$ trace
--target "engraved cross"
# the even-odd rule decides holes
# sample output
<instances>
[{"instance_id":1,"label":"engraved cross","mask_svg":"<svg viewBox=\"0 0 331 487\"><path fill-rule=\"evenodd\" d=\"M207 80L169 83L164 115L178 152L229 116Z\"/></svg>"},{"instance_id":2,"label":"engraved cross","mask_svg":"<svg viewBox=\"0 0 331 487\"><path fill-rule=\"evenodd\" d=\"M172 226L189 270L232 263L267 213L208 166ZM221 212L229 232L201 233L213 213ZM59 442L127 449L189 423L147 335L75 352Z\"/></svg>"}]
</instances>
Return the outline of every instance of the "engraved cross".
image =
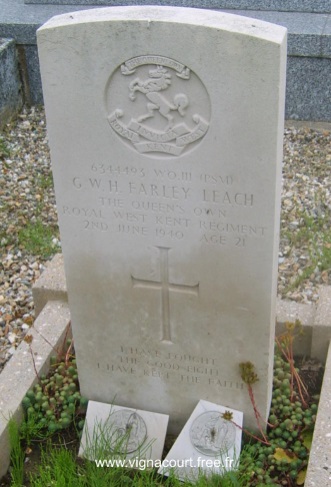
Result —
<instances>
[{"instance_id":1,"label":"engraved cross","mask_svg":"<svg viewBox=\"0 0 331 487\"><path fill-rule=\"evenodd\" d=\"M160 254L160 281L149 280L145 279L139 279L131 276L133 287L142 288L161 291L161 334L162 336L161 341L168 342L172 342L171 338L170 315L170 292L176 292L188 294L198 295L199 289L199 283L195 285L191 285L177 284L169 282L169 270L168 253L171 248L162 247L158 247Z\"/></svg>"}]
</instances>

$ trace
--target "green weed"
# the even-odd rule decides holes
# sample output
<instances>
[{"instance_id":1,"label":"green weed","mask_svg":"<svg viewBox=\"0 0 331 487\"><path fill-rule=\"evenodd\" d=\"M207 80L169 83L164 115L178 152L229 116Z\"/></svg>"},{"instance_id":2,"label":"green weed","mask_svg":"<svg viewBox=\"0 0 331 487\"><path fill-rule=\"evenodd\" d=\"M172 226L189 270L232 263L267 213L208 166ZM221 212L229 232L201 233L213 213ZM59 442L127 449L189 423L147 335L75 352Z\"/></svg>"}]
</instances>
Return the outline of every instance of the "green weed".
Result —
<instances>
[{"instance_id":1,"label":"green weed","mask_svg":"<svg viewBox=\"0 0 331 487\"><path fill-rule=\"evenodd\" d=\"M30 477L30 487L43 487L47 485L55 485L59 487L106 487L111 486L126 487L232 487L241 487L245 485L242 481L243 476L236 471L227 472L223 476L217 475L206 476L201 473L196 481L180 481L175 475L173 471L169 471L169 476L165 477L158 474L156 469L148 468L135 469L127 467L103 465L99 467L93 459L118 460L125 461L125 454L123 448L127 439L125 436L118 439L118 443L114 443L114 436L116 441L117 433L112 428L111 423L105 423L95 425L91 438L87 435L85 439L84 454L92 460L85 459L77 462L75 454L62 447L58 449L48 444L42 453L40 465L37 472ZM138 465L140 465L139 460L144 458L149 451L150 443L137 452Z\"/></svg>"},{"instance_id":2,"label":"green weed","mask_svg":"<svg viewBox=\"0 0 331 487\"><path fill-rule=\"evenodd\" d=\"M0 159L5 157L9 157L10 156L10 152L3 138L0 135Z\"/></svg>"},{"instance_id":3,"label":"green weed","mask_svg":"<svg viewBox=\"0 0 331 487\"><path fill-rule=\"evenodd\" d=\"M293 290L298 288L305 280L309 278L310 274L311 275L315 268L315 266L309 266L308 268L304 269L301 275L298 275L291 285L284 291L286 292L293 291Z\"/></svg>"},{"instance_id":4,"label":"green weed","mask_svg":"<svg viewBox=\"0 0 331 487\"><path fill-rule=\"evenodd\" d=\"M19 428L17 423L12 417L8 424L9 438L11 451L10 455L11 465L11 469L12 487L20 487L23 485L24 467L24 453L21 447L20 438Z\"/></svg>"},{"instance_id":5,"label":"green weed","mask_svg":"<svg viewBox=\"0 0 331 487\"><path fill-rule=\"evenodd\" d=\"M41 459L41 463L36 473L30 477L30 483L31 487L43 487L46 485L55 485L58 487L110 487L123 487L127 486L134 487L242 487L245 485L240 478L238 472L227 472L224 476L214 475L207 477L201 474L196 481L181 481L170 473L169 477L163 477L154 470L134 470L121 467L101 468L96 466L95 462L86 460L77 463L74 454L64 448L58 449L48 447L42 454Z\"/></svg>"},{"instance_id":6,"label":"green weed","mask_svg":"<svg viewBox=\"0 0 331 487\"><path fill-rule=\"evenodd\" d=\"M37 411L29 411L29 412L24 419L21 424L20 429L20 437L29 447L33 441L38 440L45 440L51 434L45 429L45 425L40 422Z\"/></svg>"},{"instance_id":7,"label":"green weed","mask_svg":"<svg viewBox=\"0 0 331 487\"><path fill-rule=\"evenodd\" d=\"M299 219L300 223L300 227L295 231L286 231L284 235L290 247L295 248L300 248L307 257L307 263L301 274L297 276L295 280L291 284L285 291L286 292L299 288L302 283L317 269L321 272L331 270L331 230L330 226L331 216L331 210L325 206L323 216L312 216L305 213L300 215Z\"/></svg>"},{"instance_id":8,"label":"green weed","mask_svg":"<svg viewBox=\"0 0 331 487\"><path fill-rule=\"evenodd\" d=\"M18 244L22 247L28 252L34 255L39 255L43 257L43 258L47 258L55 254L57 250L52 241L56 233L53 227L48 227L43 224L40 219L34 222L30 222L23 228L19 231L18 236Z\"/></svg>"},{"instance_id":9,"label":"green weed","mask_svg":"<svg viewBox=\"0 0 331 487\"><path fill-rule=\"evenodd\" d=\"M38 187L38 189L45 190L47 190L53 187L54 183L53 182L53 178L52 173L48 173L47 175L39 175L36 182L36 187Z\"/></svg>"},{"instance_id":10,"label":"green weed","mask_svg":"<svg viewBox=\"0 0 331 487\"><path fill-rule=\"evenodd\" d=\"M58 450L48 447L41 453L41 464L36 475L31 475L30 482L31 487L44 487L49 485L55 485L58 487L72 487L87 486L84 475L80 475L80 471L76 464L74 454L64 448Z\"/></svg>"}]
</instances>

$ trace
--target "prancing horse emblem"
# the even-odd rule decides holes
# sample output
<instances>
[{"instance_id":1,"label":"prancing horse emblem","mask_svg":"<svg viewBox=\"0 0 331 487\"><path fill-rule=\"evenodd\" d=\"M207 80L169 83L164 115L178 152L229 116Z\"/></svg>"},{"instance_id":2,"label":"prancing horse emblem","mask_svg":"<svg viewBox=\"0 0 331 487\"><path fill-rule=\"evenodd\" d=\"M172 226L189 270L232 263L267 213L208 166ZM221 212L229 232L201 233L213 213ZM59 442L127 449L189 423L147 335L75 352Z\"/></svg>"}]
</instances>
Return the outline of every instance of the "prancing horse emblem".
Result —
<instances>
[{"instance_id":1,"label":"prancing horse emblem","mask_svg":"<svg viewBox=\"0 0 331 487\"><path fill-rule=\"evenodd\" d=\"M183 118L185 114L185 109L189 104L188 98L184 93L179 93L175 95L172 102L167 100L167 98L159 93L161 91L166 90L171 83L171 74L162 66L158 66L157 69L149 70L149 78L143 82L138 78L131 82L129 86L130 93L129 97L133 102L136 98L136 92L138 91L146 95L147 99L152 103L147 103L147 113L138 118L138 122L142 122L154 116L154 111L158 110L161 116L167 119L168 123L165 130L172 128L174 121L174 116L171 115L170 111L177 111Z\"/></svg>"},{"instance_id":2,"label":"prancing horse emblem","mask_svg":"<svg viewBox=\"0 0 331 487\"><path fill-rule=\"evenodd\" d=\"M158 56L142 56L126 61L115 74L113 82L111 78L110 89L114 86L114 98L123 100L124 107L113 109L108 117L111 128L123 139L141 153L160 153L178 156L189 146L204 137L209 127L209 98L200 80L193 74L195 78L191 86L192 71L184 65L166 57ZM136 74L135 78L126 85L123 81L123 77L128 77ZM197 97L197 84L200 88L201 97ZM117 96L120 91L121 97Z\"/></svg>"}]
</instances>

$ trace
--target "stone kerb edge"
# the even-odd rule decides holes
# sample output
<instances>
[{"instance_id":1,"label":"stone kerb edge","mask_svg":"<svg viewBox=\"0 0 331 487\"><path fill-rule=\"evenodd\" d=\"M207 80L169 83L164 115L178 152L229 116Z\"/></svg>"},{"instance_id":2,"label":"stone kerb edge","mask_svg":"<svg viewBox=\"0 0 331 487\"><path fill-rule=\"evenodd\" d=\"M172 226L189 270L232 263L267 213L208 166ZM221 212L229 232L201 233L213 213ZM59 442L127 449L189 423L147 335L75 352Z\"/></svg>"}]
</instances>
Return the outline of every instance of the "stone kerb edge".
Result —
<instances>
[{"instance_id":1,"label":"stone kerb edge","mask_svg":"<svg viewBox=\"0 0 331 487\"><path fill-rule=\"evenodd\" d=\"M319 405L313 436L312 447L310 453L307 474L304 487L327 487L331 485L331 411L330 407L331 403L331 342L329 346L328 356L325 367L324 376Z\"/></svg>"},{"instance_id":2,"label":"stone kerb edge","mask_svg":"<svg viewBox=\"0 0 331 487\"><path fill-rule=\"evenodd\" d=\"M46 270L41 275L34 285L32 290L35 310L35 317L38 317L45 305L50 301L58 301L68 302L67 295L66 281L64 272L63 255L61 254L56 254L53 258L47 265Z\"/></svg>"},{"instance_id":3,"label":"stone kerb edge","mask_svg":"<svg viewBox=\"0 0 331 487\"><path fill-rule=\"evenodd\" d=\"M311 356L316 357L324 363L327 356L329 343L331 339L331 288L329 285L324 287L320 287L319 292L319 300L314 321L311 349Z\"/></svg>"},{"instance_id":4,"label":"stone kerb edge","mask_svg":"<svg viewBox=\"0 0 331 487\"><path fill-rule=\"evenodd\" d=\"M37 381L36 371L40 374L47 373L50 361L50 356L54 354L54 350L60 348L68 333L70 337L70 314L68 304L60 301L50 301L44 308L32 327L27 334L32 336L31 349L34 355L34 365L31 355L30 347L28 343L24 341L20 344L14 355L10 360L0 375L0 478L5 475L8 469L10 461L10 448L8 430L8 421L10 417L19 422L22 420L22 410L21 403L26 393Z\"/></svg>"}]
</instances>

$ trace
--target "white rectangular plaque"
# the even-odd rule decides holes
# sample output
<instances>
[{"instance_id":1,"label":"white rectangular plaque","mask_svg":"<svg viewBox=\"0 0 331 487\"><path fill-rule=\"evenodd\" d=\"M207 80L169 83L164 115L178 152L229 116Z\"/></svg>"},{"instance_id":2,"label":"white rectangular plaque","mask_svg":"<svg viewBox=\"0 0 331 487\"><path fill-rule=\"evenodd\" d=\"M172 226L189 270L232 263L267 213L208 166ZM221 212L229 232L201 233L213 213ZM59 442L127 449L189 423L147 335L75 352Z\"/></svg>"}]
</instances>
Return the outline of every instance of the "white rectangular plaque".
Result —
<instances>
[{"instance_id":1,"label":"white rectangular plaque","mask_svg":"<svg viewBox=\"0 0 331 487\"><path fill-rule=\"evenodd\" d=\"M221 475L230 470L237 469L241 448L243 417L242 412L211 403L207 401L200 400L163 462L159 472L164 475L169 475L172 471L180 480L196 480L202 474L207 475L216 474Z\"/></svg>"},{"instance_id":2,"label":"white rectangular plaque","mask_svg":"<svg viewBox=\"0 0 331 487\"><path fill-rule=\"evenodd\" d=\"M119 459L124 461L112 465L141 469L151 467L161 461L169 417L168 415L132 409L93 401L89 401L79 452L79 456L98 461Z\"/></svg>"}]
</instances>

